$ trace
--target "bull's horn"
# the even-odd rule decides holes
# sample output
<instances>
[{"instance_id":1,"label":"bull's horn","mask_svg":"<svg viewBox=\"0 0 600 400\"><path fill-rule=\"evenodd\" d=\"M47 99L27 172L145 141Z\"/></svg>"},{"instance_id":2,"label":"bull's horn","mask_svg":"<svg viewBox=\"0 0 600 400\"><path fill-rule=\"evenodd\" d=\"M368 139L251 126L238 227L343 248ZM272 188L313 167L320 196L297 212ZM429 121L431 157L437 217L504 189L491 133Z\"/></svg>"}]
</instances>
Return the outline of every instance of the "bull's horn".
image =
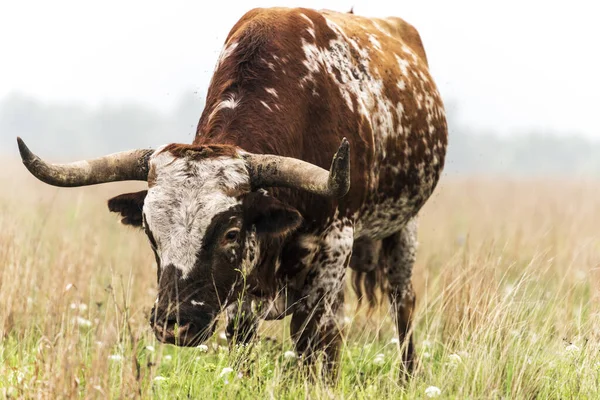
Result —
<instances>
[{"instance_id":1,"label":"bull's horn","mask_svg":"<svg viewBox=\"0 0 600 400\"><path fill-rule=\"evenodd\" d=\"M71 187L84 186L116 181L135 180L147 181L148 169L148 159L154 150L148 149L139 149L110 154L103 157L64 164L51 164L47 163L31 152L19 136L17 141L23 164L36 178L48 184L63 187Z\"/></svg>"},{"instance_id":2,"label":"bull's horn","mask_svg":"<svg viewBox=\"0 0 600 400\"><path fill-rule=\"evenodd\" d=\"M329 171L307 162L293 158L271 155L249 154L245 156L248 161L253 187L283 187L303 189L308 192L324 196L337 198L342 197L347 193L350 187L350 153L349 142L344 137L340 146L334 157Z\"/></svg>"}]
</instances>

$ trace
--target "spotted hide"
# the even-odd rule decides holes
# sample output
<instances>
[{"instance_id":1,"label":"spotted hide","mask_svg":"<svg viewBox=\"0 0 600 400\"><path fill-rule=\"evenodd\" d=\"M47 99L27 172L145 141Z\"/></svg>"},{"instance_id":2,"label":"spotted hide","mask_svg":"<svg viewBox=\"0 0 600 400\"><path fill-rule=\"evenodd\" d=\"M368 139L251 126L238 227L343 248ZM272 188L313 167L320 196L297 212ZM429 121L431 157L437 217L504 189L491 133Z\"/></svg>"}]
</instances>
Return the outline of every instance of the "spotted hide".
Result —
<instances>
[{"instance_id":1,"label":"spotted hide","mask_svg":"<svg viewBox=\"0 0 600 400\"><path fill-rule=\"evenodd\" d=\"M355 271L355 287L362 296L364 290L373 305L377 283L387 289L404 346L403 352L406 369L412 368L412 345L410 323L415 297L411 284L411 273L416 247L416 215L436 186L444 164L447 141L447 129L443 104L429 71L426 56L418 32L400 18L375 19L339 12L276 8L250 10L231 30L219 59L208 93L206 106L198 127L195 144L230 143L253 152L278 154L302 159L326 168L342 137L347 137L351 146L351 184L349 193L341 200L328 200L301 192L277 189L271 192L276 198L300 210L304 224L286 240L273 268L276 283L256 296L251 303L263 303L263 317L273 318L292 313L291 329L299 351L307 355L324 348L331 361L336 360L343 309L345 273L349 264ZM240 326L253 326L248 305ZM253 333L243 330L243 341Z\"/></svg>"},{"instance_id":2,"label":"spotted hide","mask_svg":"<svg viewBox=\"0 0 600 400\"><path fill-rule=\"evenodd\" d=\"M192 347L212 335L217 316L226 310L228 338L236 342L252 340L260 319L279 319L291 314L291 332L298 351L309 364L320 354L335 372L343 321L345 277L349 266L355 273L353 287L374 306L378 288L389 297L402 345L401 349L406 373L413 368L412 318L415 301L411 275L416 253L418 212L431 195L443 169L447 140L447 129L443 104L429 71L419 33L400 18L367 18L350 13L294 8L251 9L231 29L215 67L193 144L168 144L156 149L130 151L69 164L47 164L30 152L19 138L19 146L25 166L40 180L58 186L79 186L121 180L148 180L148 190L115 197L108 202L110 210L121 215L123 223L144 229L157 260L158 295L149 319L158 340Z\"/></svg>"}]
</instances>

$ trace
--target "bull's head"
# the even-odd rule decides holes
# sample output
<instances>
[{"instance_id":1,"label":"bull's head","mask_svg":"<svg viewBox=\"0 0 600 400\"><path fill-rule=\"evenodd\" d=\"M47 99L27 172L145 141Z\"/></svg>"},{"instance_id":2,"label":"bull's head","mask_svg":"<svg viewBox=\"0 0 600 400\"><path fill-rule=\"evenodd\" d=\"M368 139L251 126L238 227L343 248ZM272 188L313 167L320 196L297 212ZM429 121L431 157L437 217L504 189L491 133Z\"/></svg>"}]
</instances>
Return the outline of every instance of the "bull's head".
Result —
<instances>
[{"instance_id":1,"label":"bull's head","mask_svg":"<svg viewBox=\"0 0 600 400\"><path fill-rule=\"evenodd\" d=\"M259 263L261 245L295 231L301 223L301 217L297 210L266 194L263 187L283 187L294 188L329 197L340 197L347 193L350 183L349 146L345 138L333 159L330 171L297 159L270 155L251 154L232 146L207 146L169 145L156 150L136 150L118 153L95 159L65 164L48 164L32 153L19 137L18 142L23 163L34 176L51 185L66 187L83 186L115 181L138 180L148 181L148 190L120 195L108 201L110 211L120 213L124 224L142 228L148 237L158 265L158 296L149 318L158 340L181 345L197 345L212 334L217 314L238 296L247 277Z\"/></svg>"}]
</instances>

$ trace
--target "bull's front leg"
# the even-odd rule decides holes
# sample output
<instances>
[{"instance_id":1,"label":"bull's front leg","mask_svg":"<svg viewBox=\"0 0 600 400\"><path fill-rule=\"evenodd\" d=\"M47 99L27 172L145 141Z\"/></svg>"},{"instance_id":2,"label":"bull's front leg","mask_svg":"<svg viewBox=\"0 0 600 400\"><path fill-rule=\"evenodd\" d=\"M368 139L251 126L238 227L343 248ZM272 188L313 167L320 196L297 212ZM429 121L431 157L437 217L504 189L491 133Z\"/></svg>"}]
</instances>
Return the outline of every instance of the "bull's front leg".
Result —
<instances>
[{"instance_id":1,"label":"bull's front leg","mask_svg":"<svg viewBox=\"0 0 600 400\"><path fill-rule=\"evenodd\" d=\"M255 336L257 332L259 324L259 317L252 304L253 296L244 296L244 297L233 303L226 308L226 327L225 332L229 344L248 344Z\"/></svg>"},{"instance_id":2,"label":"bull's front leg","mask_svg":"<svg viewBox=\"0 0 600 400\"><path fill-rule=\"evenodd\" d=\"M261 320L279 320L284 318L293 312L296 297L295 292L284 287L272 297L268 298L262 298L248 294L244 296L226 308L226 327L225 332L229 344L247 344L255 337Z\"/></svg>"},{"instance_id":3,"label":"bull's front leg","mask_svg":"<svg viewBox=\"0 0 600 400\"><path fill-rule=\"evenodd\" d=\"M325 365L327 370L335 374L337 370L337 364L341 339L340 335L343 324L344 302L344 290L345 274L351 257L353 244L353 224L349 221L336 220L314 241L319 246L310 262L309 271L307 275L291 321L291 333L298 352L307 363L311 364L321 355L325 356Z\"/></svg>"}]
</instances>

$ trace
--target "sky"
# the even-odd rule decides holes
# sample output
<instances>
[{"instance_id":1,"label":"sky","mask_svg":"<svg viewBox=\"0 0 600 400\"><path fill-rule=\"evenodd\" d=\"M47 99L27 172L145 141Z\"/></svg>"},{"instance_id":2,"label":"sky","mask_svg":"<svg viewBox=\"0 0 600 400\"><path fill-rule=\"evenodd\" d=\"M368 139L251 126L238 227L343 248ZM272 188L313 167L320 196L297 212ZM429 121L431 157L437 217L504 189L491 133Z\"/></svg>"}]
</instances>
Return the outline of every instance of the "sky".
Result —
<instances>
[{"instance_id":1,"label":"sky","mask_svg":"<svg viewBox=\"0 0 600 400\"><path fill-rule=\"evenodd\" d=\"M109 0L95 1L73 0L0 0L0 99L12 93L26 94L47 102L72 102L95 106L110 103L138 102L163 110L170 110L184 92L203 97L219 53L228 31L245 12L254 7L298 6L346 11L353 6L356 14L379 17L398 16L415 26L420 33L427 53L432 74L446 103L458 117L460 123L470 127L475 132L490 132L502 135L523 133L530 130L545 131L562 134L579 134L599 139L598 109L600 104L600 26L597 22L598 11L593 1L576 0L565 2L523 0L485 1L470 0L410 1L395 0L303 1L193 1Z\"/></svg>"}]
</instances>

